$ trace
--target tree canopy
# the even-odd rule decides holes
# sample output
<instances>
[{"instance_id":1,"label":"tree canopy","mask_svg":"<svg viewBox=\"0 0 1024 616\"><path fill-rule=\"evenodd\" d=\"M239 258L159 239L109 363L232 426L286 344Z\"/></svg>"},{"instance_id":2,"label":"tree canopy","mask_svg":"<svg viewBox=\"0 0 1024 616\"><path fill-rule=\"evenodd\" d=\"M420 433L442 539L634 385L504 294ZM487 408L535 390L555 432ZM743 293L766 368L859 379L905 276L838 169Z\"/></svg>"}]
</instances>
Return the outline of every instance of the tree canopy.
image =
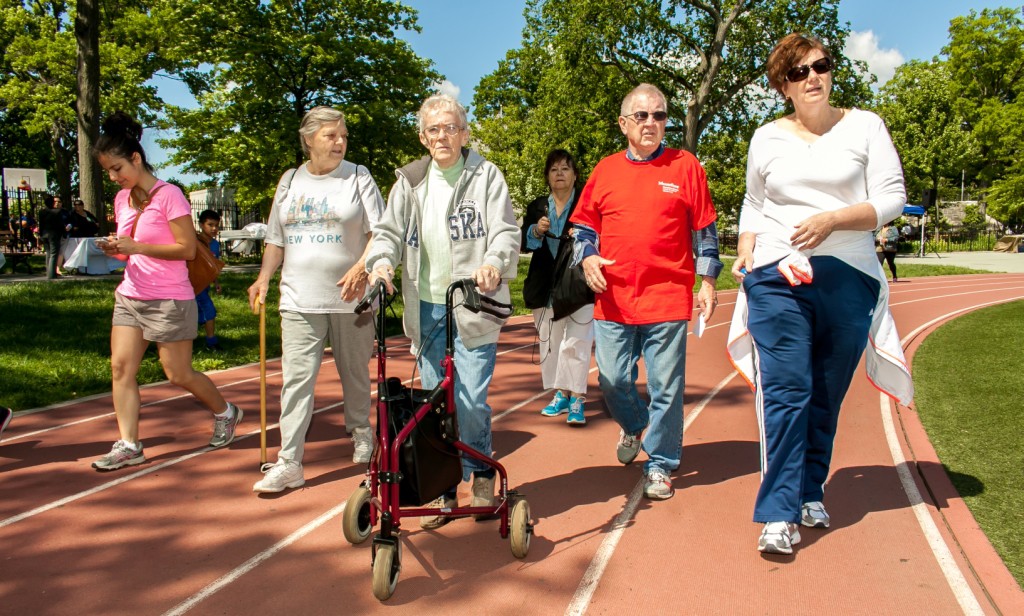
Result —
<instances>
[{"instance_id":1,"label":"tree canopy","mask_svg":"<svg viewBox=\"0 0 1024 616\"><path fill-rule=\"evenodd\" d=\"M413 114L439 77L429 61L417 57L406 42L396 38L397 29L418 30L414 12L391 0L279 0L274 2L177 0L174 8L180 31L180 54L190 65L180 73L200 105L194 109L172 108L168 116L178 135L162 142L175 150L170 161L182 165L186 171L205 174L237 189L238 203L254 207L268 204L280 175L287 169L303 162L297 130L304 113L318 105L335 106L345 112L350 137L347 159L367 166L383 190L394 182L393 170L421 152Z\"/></svg>"}]
</instances>

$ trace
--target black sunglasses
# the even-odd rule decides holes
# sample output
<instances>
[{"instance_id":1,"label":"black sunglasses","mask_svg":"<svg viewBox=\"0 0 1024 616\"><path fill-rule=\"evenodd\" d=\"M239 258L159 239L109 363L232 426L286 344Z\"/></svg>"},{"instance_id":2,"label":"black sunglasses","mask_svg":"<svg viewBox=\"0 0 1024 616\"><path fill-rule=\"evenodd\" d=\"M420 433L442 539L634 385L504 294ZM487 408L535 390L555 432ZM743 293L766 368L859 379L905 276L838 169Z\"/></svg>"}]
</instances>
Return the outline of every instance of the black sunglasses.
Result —
<instances>
[{"instance_id":1,"label":"black sunglasses","mask_svg":"<svg viewBox=\"0 0 1024 616\"><path fill-rule=\"evenodd\" d=\"M668 116L667 112L663 111L648 112L646 111L638 111L628 115L631 117L638 123L645 123L650 117L656 122L661 122L666 121Z\"/></svg>"},{"instance_id":2,"label":"black sunglasses","mask_svg":"<svg viewBox=\"0 0 1024 616\"><path fill-rule=\"evenodd\" d=\"M828 57L823 57L813 62L809 65L801 65L791 68L786 74L786 80L792 83L803 81L808 78L811 70L820 75L828 72L835 68L833 60Z\"/></svg>"}]
</instances>

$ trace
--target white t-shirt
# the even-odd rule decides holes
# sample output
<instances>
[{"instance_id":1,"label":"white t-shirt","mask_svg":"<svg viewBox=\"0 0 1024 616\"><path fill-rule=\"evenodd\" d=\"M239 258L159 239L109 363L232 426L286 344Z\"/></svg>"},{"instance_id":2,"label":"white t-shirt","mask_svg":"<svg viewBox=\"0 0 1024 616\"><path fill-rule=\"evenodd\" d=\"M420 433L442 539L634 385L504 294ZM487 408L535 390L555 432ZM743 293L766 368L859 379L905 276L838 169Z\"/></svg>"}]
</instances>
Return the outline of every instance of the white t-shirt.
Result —
<instances>
[{"instance_id":1,"label":"white t-shirt","mask_svg":"<svg viewBox=\"0 0 1024 616\"><path fill-rule=\"evenodd\" d=\"M384 207L383 198L368 169L344 160L337 168L325 175L312 175L304 164L294 173L290 170L284 174L279 182L268 224L266 242L284 248L280 289L281 293L280 310L316 313L352 312L357 301L342 302L337 283L361 257L368 242L367 235L379 219Z\"/></svg>"},{"instance_id":2,"label":"white t-shirt","mask_svg":"<svg viewBox=\"0 0 1024 616\"><path fill-rule=\"evenodd\" d=\"M418 196L423 204L421 218L421 252L419 277L418 281L420 299L429 303L444 304L448 287L451 283L452 255L448 213L455 187L464 168L464 159L460 158L456 164L445 170L440 169L435 162L431 162L426 180L420 187Z\"/></svg>"},{"instance_id":3,"label":"white t-shirt","mask_svg":"<svg viewBox=\"0 0 1024 616\"><path fill-rule=\"evenodd\" d=\"M758 233L754 253L754 267L760 267L788 256L794 249L789 239L800 222L817 213L836 210L861 202L871 203L877 213L878 227L901 214L906 198L901 164L894 146L881 118L872 112L851 109L845 117L812 144L772 122L759 128L751 140L748 159L746 193L739 226L740 233L750 231ZM819 247L805 252L809 256L833 255L870 275L880 271L875 255L872 231L834 231Z\"/></svg>"}]
</instances>

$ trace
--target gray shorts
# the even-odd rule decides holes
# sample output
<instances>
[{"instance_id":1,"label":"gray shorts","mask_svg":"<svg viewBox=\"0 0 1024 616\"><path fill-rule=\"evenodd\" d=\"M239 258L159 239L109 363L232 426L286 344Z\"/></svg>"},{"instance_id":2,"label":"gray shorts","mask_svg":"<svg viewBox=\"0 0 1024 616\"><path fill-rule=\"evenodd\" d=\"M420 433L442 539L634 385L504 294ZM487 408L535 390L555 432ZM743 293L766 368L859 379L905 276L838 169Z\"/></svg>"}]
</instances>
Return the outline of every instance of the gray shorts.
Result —
<instances>
[{"instance_id":1,"label":"gray shorts","mask_svg":"<svg viewBox=\"0 0 1024 616\"><path fill-rule=\"evenodd\" d=\"M195 300L138 300L124 297L115 291L115 302L111 325L133 327L141 329L145 340L156 342L172 342L195 339L198 332L198 312Z\"/></svg>"}]
</instances>

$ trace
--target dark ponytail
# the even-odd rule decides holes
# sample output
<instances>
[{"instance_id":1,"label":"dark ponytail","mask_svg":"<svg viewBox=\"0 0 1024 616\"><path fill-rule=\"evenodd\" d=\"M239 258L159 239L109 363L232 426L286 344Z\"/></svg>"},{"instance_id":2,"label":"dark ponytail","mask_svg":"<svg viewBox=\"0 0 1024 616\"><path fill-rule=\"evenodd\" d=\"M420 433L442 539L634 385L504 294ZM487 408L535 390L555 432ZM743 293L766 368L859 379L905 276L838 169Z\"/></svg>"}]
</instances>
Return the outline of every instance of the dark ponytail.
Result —
<instances>
[{"instance_id":1,"label":"dark ponytail","mask_svg":"<svg viewBox=\"0 0 1024 616\"><path fill-rule=\"evenodd\" d=\"M118 111L106 117L101 126L101 134L93 150L94 155L102 154L131 160L133 153L138 153L144 167L152 174L153 168L148 162L144 151L141 145L141 139L143 131L141 124L125 113Z\"/></svg>"}]
</instances>

